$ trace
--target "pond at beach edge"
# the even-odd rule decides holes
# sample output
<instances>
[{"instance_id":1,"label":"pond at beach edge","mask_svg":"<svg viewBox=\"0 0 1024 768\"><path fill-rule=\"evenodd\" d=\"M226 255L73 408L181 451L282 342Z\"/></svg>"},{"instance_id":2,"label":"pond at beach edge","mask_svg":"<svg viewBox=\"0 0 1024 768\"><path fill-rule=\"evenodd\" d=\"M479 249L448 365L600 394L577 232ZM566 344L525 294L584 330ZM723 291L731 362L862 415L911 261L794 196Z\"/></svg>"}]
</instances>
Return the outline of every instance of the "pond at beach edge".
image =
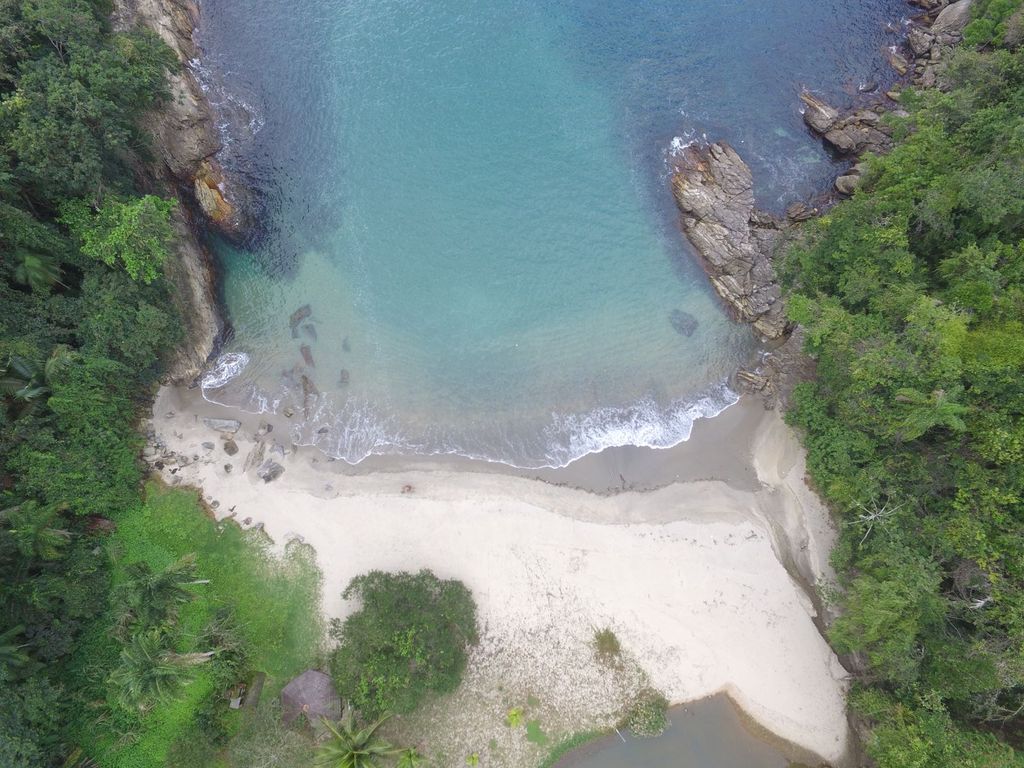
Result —
<instances>
[{"instance_id":1,"label":"pond at beach edge","mask_svg":"<svg viewBox=\"0 0 1024 768\"><path fill-rule=\"evenodd\" d=\"M782 745L768 735L755 735L758 726L749 725L746 716L741 714L725 694L670 708L668 715L671 724L662 735L654 738L637 738L627 732L613 733L569 752L556 763L554 768L788 768L799 764L792 761L793 749ZM818 763L808 756L800 755L801 760L813 765Z\"/></svg>"}]
</instances>

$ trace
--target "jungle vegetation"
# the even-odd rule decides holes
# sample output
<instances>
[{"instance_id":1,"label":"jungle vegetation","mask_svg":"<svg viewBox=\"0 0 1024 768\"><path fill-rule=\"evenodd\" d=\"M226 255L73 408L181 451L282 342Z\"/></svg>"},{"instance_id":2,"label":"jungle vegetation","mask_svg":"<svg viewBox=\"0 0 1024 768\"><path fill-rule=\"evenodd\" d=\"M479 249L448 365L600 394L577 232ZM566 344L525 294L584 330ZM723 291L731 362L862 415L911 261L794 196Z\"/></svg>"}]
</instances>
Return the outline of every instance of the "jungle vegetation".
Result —
<instances>
[{"instance_id":1,"label":"jungle vegetation","mask_svg":"<svg viewBox=\"0 0 1024 768\"><path fill-rule=\"evenodd\" d=\"M811 477L842 520L841 540L832 557L842 578L841 614L830 635L836 650L849 656L858 672L851 705L866 727L868 752L882 768L1020 765L1024 730L1024 50L989 46L982 50L962 48L948 64L944 88L903 95L910 116L897 122L899 144L888 156L872 159L859 191L807 227L785 261L791 316L806 330L806 349L817 363L816 378L799 385L789 419L805 431ZM1008 19L1007 3L990 0L968 36L990 45ZM986 9L999 15L985 20Z\"/></svg>"}]
</instances>

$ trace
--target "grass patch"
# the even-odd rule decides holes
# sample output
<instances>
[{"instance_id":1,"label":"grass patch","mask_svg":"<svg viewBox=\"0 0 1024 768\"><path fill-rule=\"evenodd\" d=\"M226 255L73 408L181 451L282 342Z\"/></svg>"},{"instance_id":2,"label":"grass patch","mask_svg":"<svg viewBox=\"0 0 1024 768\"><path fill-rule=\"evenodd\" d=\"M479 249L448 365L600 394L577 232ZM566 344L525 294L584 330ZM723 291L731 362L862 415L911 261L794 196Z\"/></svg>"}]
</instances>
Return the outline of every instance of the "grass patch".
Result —
<instances>
[{"instance_id":1,"label":"grass patch","mask_svg":"<svg viewBox=\"0 0 1024 768\"><path fill-rule=\"evenodd\" d=\"M592 730L577 733L565 738L553 747L544 759L537 768L552 768L570 752L588 743L599 739L609 734L611 730Z\"/></svg>"},{"instance_id":2,"label":"grass patch","mask_svg":"<svg viewBox=\"0 0 1024 768\"><path fill-rule=\"evenodd\" d=\"M288 678L304 669L318 657L325 631L320 609L320 578L310 548L297 543L289 545L283 558L270 552L270 541L262 531L247 531L230 522L217 523L207 515L195 491L173 489L151 482L146 488L146 501L141 511L117 520L118 527L111 541L116 581L124 576L124 565L141 560L160 570L187 553L195 553L200 577L211 582L196 589L197 599L186 605L181 616L182 627L199 631L223 608L230 608L239 627L253 669L267 672L268 680L263 694L273 696Z\"/></svg>"},{"instance_id":3,"label":"grass patch","mask_svg":"<svg viewBox=\"0 0 1024 768\"><path fill-rule=\"evenodd\" d=\"M152 768L180 762L173 757L183 739L222 745L240 725L238 713L228 708L225 691L232 683L247 681L256 670L268 675L262 699L273 698L286 681L319 660L324 628L319 606L320 576L308 546L291 545L282 557L275 555L265 534L212 520L199 501L198 493L149 483L142 508L115 517L117 528L109 540L114 585L127 579L126 566L142 561L159 571L188 553L195 553L198 577L210 582L192 587L196 597L180 609L180 653L201 650L207 628L228 614L239 639L243 661L240 667L226 667L217 660L201 667L176 697L143 714L126 712L111 701L86 713L75 729L85 751L106 768ZM103 626L98 626L85 639L78 654L80 668L94 679L98 699L105 698L105 673L116 661L119 648Z\"/></svg>"},{"instance_id":4,"label":"grass patch","mask_svg":"<svg viewBox=\"0 0 1024 768\"><path fill-rule=\"evenodd\" d=\"M598 660L605 663L611 663L617 660L621 653L621 644L614 632L609 628L606 627L595 632L593 643L596 655Z\"/></svg>"},{"instance_id":5,"label":"grass patch","mask_svg":"<svg viewBox=\"0 0 1024 768\"><path fill-rule=\"evenodd\" d=\"M527 741L540 746L544 746L548 744L549 738L543 731L539 720L535 719L529 721L526 726L526 737Z\"/></svg>"}]
</instances>

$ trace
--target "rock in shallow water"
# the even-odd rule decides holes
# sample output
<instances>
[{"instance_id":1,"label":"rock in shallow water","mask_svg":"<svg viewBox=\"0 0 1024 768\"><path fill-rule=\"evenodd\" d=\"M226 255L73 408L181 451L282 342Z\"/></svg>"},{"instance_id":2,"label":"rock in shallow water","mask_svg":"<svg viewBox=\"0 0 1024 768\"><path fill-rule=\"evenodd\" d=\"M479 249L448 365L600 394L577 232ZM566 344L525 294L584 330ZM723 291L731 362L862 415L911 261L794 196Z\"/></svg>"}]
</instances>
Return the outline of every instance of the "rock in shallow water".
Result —
<instances>
[{"instance_id":1,"label":"rock in shallow water","mask_svg":"<svg viewBox=\"0 0 1024 768\"><path fill-rule=\"evenodd\" d=\"M297 309L291 316L289 322L290 327L294 332L301 322L311 316L311 306L306 304Z\"/></svg>"},{"instance_id":2,"label":"rock in shallow water","mask_svg":"<svg viewBox=\"0 0 1024 768\"><path fill-rule=\"evenodd\" d=\"M203 418L203 423L211 429L221 432L229 433L233 434L239 430L241 426L241 422L237 420L218 418Z\"/></svg>"},{"instance_id":3,"label":"rock in shallow water","mask_svg":"<svg viewBox=\"0 0 1024 768\"><path fill-rule=\"evenodd\" d=\"M695 332L699 325L698 320L691 314L679 309L675 309L670 313L669 318L672 327L680 334L689 337Z\"/></svg>"},{"instance_id":4,"label":"rock in shallow water","mask_svg":"<svg viewBox=\"0 0 1024 768\"><path fill-rule=\"evenodd\" d=\"M673 185L676 202L681 212L684 232L702 257L703 266L716 290L743 321L751 323L759 334L768 339L777 339L785 336L789 329L779 286L771 262L771 256L782 235L778 221L754 208L752 172L730 145L720 142L704 147L690 146L677 157Z\"/></svg>"}]
</instances>

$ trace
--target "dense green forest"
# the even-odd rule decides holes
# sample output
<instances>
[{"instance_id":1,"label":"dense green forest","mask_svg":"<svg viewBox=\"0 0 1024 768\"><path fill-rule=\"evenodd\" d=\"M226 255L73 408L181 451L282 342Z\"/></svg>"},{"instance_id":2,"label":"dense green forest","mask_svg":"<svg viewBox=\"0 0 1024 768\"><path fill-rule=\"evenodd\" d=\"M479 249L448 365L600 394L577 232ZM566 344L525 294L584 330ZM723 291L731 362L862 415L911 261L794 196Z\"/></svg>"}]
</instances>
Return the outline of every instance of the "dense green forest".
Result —
<instances>
[{"instance_id":1,"label":"dense green forest","mask_svg":"<svg viewBox=\"0 0 1024 768\"><path fill-rule=\"evenodd\" d=\"M860 190L805 229L786 261L791 317L806 328L806 349L817 362L817 378L800 386L789 419L805 431L812 479L842 520L842 536L833 560L843 577L842 614L830 634L836 650L851 655L858 669L851 707L869 731L865 747L882 768L940 768L1023 765L1013 747L1024 748L1024 49L961 49L946 70L944 88L904 96L910 116L897 122L902 140L889 156L873 159ZM1002 39L1014 3L984 2L967 38L989 45Z\"/></svg>"},{"instance_id":2,"label":"dense green forest","mask_svg":"<svg viewBox=\"0 0 1024 768\"><path fill-rule=\"evenodd\" d=\"M0 640L0 764L7 768L39 768L62 765L141 766L212 764L228 733L238 729L218 703L224 690L256 668L268 672L272 685L310 664L319 648L318 577L307 555L296 549L282 562L266 553L266 543L233 527L220 527L207 517L194 494L143 488L137 423L161 370L161 357L179 341L179 321L161 273L172 233L167 219L175 203L135 190L132 171L149 155L148 139L137 127L140 115L166 98L166 71L176 60L151 32L113 33L107 21L108 3L85 0L3 0L0 4Z\"/></svg>"}]
</instances>

